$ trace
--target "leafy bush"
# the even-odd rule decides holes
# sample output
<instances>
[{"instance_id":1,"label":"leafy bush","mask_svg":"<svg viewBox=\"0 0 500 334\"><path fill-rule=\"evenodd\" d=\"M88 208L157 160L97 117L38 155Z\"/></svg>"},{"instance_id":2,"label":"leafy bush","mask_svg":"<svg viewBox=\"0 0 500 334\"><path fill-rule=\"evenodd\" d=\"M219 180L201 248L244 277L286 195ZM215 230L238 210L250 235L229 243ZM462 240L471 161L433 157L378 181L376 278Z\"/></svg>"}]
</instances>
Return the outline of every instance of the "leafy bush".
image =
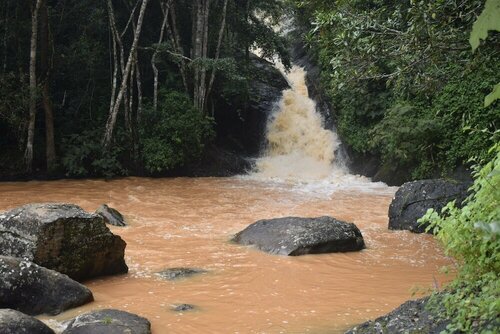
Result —
<instances>
[{"instance_id":1,"label":"leafy bush","mask_svg":"<svg viewBox=\"0 0 500 334\"><path fill-rule=\"evenodd\" d=\"M186 163L199 157L203 151L205 145L213 138L213 124L212 120L204 115L193 107L192 103L187 96L181 93L173 91L160 91L158 109L156 112L150 107L146 109L141 126L141 143L144 165L147 171L151 173L160 173L182 166Z\"/></svg>"},{"instance_id":2,"label":"leafy bush","mask_svg":"<svg viewBox=\"0 0 500 334\"><path fill-rule=\"evenodd\" d=\"M126 175L127 171L122 165L120 161L120 155L124 150L118 145L114 145L109 151L105 152L100 141L102 137L103 131L99 127L91 130L86 130L79 134L72 134L63 139L62 146L64 154L62 158L62 165L66 171L66 175L72 177L103 176L108 178L116 176ZM116 137L120 137L117 133Z\"/></svg>"},{"instance_id":3,"label":"leafy bush","mask_svg":"<svg viewBox=\"0 0 500 334\"><path fill-rule=\"evenodd\" d=\"M446 253L456 259L459 265L456 279L448 288L442 300L446 310L446 317L452 319L452 323L448 327L449 331L477 332L477 328L482 328L484 333L493 333L494 329L488 329L488 325L499 326L498 319L500 312L500 142L490 150L495 154L495 158L475 173L475 181L472 187L473 193L466 201L462 208L458 208L454 202L450 203L439 213L431 210L420 220L424 223L430 223L429 229L433 230L446 249Z\"/></svg>"},{"instance_id":4,"label":"leafy bush","mask_svg":"<svg viewBox=\"0 0 500 334\"><path fill-rule=\"evenodd\" d=\"M2 132L2 138L0 139L0 143L4 140L9 139L16 142L20 146L21 146L26 129L29 92L27 85L23 81L21 85L19 81L13 73L7 73L0 75L0 125L7 130Z\"/></svg>"}]
</instances>

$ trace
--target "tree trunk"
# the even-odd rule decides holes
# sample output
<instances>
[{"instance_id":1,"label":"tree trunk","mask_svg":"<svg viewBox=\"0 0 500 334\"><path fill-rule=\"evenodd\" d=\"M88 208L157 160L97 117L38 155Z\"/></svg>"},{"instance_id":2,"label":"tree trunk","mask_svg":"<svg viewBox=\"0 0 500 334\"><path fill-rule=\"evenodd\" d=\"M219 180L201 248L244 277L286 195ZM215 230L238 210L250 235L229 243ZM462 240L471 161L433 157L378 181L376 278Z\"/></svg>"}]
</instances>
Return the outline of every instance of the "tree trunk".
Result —
<instances>
[{"instance_id":1,"label":"tree trunk","mask_svg":"<svg viewBox=\"0 0 500 334\"><path fill-rule=\"evenodd\" d=\"M222 20L220 30L219 29L218 41L216 49L215 58L215 62L219 61L223 36L226 23L226 16L227 10L228 0L224 0L223 10L222 15ZM216 69L215 66L212 70L212 71L207 91L206 98L208 98L211 93L212 88L214 83L216 73Z\"/></svg>"},{"instance_id":2,"label":"tree trunk","mask_svg":"<svg viewBox=\"0 0 500 334\"><path fill-rule=\"evenodd\" d=\"M158 99L159 72L156 63L156 59L159 52L159 48L157 47L154 52L151 59L151 63L153 70L154 76L153 99L153 108L155 112L157 111ZM169 0L166 4L160 3L163 15L163 19L162 24L160 30L160 34L158 44L160 44L163 42L164 34L165 29L168 23L169 8L172 1L173 0Z\"/></svg>"},{"instance_id":3,"label":"tree trunk","mask_svg":"<svg viewBox=\"0 0 500 334\"><path fill-rule=\"evenodd\" d=\"M193 53L192 57L193 61L198 62L194 64L193 96L193 99L195 107L200 108L200 70L202 58L203 38L203 0L196 0L196 21L194 35Z\"/></svg>"},{"instance_id":4,"label":"tree trunk","mask_svg":"<svg viewBox=\"0 0 500 334\"><path fill-rule=\"evenodd\" d=\"M36 101L37 89L36 66L37 50L38 28L38 16L42 0L36 0L34 7L32 2L31 16L32 26L30 48L30 60L29 73L30 77L29 84L30 91L29 104L29 112L28 131L26 147L24 157L25 164L27 173L31 173L33 165L33 150L36 114Z\"/></svg>"},{"instance_id":5,"label":"tree trunk","mask_svg":"<svg viewBox=\"0 0 500 334\"><path fill-rule=\"evenodd\" d=\"M105 149L109 148L111 142L114 129L119 108L125 93L127 89L127 84L136 51L142 27L144 17L147 6L149 0L143 0L140 10L136 28L134 34L134 38L124 72L122 76L122 80L121 84L120 89L116 98L113 109L110 114L107 121L105 133L103 140L103 145Z\"/></svg>"},{"instance_id":6,"label":"tree trunk","mask_svg":"<svg viewBox=\"0 0 500 334\"><path fill-rule=\"evenodd\" d=\"M202 58L204 62L208 58L208 48L209 40L208 36L209 20L210 0L204 0L203 7L203 28L202 51ZM205 103L206 97L206 66L202 63L200 71L199 101L199 108L200 112L204 113L206 107Z\"/></svg>"},{"instance_id":7,"label":"tree trunk","mask_svg":"<svg viewBox=\"0 0 500 334\"><path fill-rule=\"evenodd\" d=\"M9 3L10 2L6 1L5 6L5 12L4 23L5 27L4 27L3 48L3 74L5 74L7 69L7 55L8 51L7 48L7 44L9 29Z\"/></svg>"},{"instance_id":8,"label":"tree trunk","mask_svg":"<svg viewBox=\"0 0 500 334\"><path fill-rule=\"evenodd\" d=\"M175 4L172 2L171 7L170 14L172 22L172 27L170 30L168 24L167 20L167 27L171 41L178 53L182 56L184 55L184 51L181 45L180 35L177 28L177 21L176 17ZM179 62L179 68L186 93L190 94L189 93L189 88L186 73L186 66L184 58L181 58Z\"/></svg>"},{"instance_id":9,"label":"tree trunk","mask_svg":"<svg viewBox=\"0 0 500 334\"><path fill-rule=\"evenodd\" d=\"M51 43L50 42L50 30L47 4L47 0L43 0L40 14L41 16L41 46L40 55L42 79L43 84L42 89L43 105L45 113L45 124L46 146L46 156L47 172L50 173L54 171L56 166L56 156L54 136L54 123L53 106L50 95L50 77L51 67L49 53Z\"/></svg>"}]
</instances>

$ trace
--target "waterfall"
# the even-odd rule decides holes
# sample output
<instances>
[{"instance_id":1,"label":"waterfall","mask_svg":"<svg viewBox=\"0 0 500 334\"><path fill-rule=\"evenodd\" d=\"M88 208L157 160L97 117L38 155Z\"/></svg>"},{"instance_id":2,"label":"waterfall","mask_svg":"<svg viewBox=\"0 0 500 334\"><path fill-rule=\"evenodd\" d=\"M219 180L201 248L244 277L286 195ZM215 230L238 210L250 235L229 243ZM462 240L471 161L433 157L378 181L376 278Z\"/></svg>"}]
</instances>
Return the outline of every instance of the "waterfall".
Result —
<instances>
[{"instance_id":1,"label":"waterfall","mask_svg":"<svg viewBox=\"0 0 500 334\"><path fill-rule=\"evenodd\" d=\"M294 65L289 73L285 73L292 88L284 91L278 106L268 122L266 135L267 145L264 156L258 159L256 164L257 174L262 177L290 180L322 180L330 177L334 174L345 174L346 172L334 155L340 144L337 134L324 128L322 116L317 112L315 102L309 98L307 86L305 81L306 73L303 69Z\"/></svg>"}]
</instances>

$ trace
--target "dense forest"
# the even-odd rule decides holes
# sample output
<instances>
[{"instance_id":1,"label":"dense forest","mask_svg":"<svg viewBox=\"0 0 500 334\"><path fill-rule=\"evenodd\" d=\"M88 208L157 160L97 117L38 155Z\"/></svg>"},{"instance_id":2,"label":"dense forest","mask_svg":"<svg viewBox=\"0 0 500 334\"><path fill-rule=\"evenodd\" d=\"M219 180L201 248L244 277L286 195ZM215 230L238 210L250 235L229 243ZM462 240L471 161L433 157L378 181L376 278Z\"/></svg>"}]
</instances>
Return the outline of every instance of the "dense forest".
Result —
<instances>
[{"instance_id":1,"label":"dense forest","mask_svg":"<svg viewBox=\"0 0 500 334\"><path fill-rule=\"evenodd\" d=\"M281 1L131 1L104 1L97 3L90 1L2 1L0 28L2 35L0 83L1 175L64 175L73 177L160 173L180 166L198 157L214 138L214 116L221 105L235 104L234 113L245 108L247 85L254 73L250 60L252 48L260 48L264 55L279 55L285 64L289 63L285 38L272 28L285 15L285 4Z\"/></svg>"}]
</instances>

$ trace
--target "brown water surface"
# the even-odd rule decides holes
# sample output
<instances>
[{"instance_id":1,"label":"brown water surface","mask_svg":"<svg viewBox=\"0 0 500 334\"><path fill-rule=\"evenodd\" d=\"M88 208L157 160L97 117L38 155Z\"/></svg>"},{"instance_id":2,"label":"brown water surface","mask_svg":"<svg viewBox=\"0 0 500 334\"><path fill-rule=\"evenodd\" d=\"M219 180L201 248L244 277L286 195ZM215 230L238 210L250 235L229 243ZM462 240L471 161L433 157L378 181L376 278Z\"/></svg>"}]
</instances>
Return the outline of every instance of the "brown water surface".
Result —
<instances>
[{"instance_id":1,"label":"brown water surface","mask_svg":"<svg viewBox=\"0 0 500 334\"><path fill-rule=\"evenodd\" d=\"M382 187L372 189L346 188L328 192L308 189L297 184L266 182L242 178L153 179L129 178L109 182L98 180L10 183L0 183L0 210L6 210L30 202L68 202L77 204L92 212L104 202L122 212L131 226L124 228L110 228L127 242L126 260L130 268L129 274L86 282L94 294L96 302L58 316L56 320L63 320L85 311L98 308L117 308L139 314L151 320L154 333L339 333L349 326L384 314L411 297L414 289L427 290L447 279L438 273L439 268L450 263L431 236L387 230L387 210L395 189ZM291 257L274 256L228 242L232 235L259 219L290 216L311 217L325 215L355 223L363 233L368 248L360 252ZM162 281L153 273L169 267L193 267L207 269L209 273L178 282ZM171 312L171 306L178 303L195 304L199 310L181 313Z\"/></svg>"}]
</instances>

